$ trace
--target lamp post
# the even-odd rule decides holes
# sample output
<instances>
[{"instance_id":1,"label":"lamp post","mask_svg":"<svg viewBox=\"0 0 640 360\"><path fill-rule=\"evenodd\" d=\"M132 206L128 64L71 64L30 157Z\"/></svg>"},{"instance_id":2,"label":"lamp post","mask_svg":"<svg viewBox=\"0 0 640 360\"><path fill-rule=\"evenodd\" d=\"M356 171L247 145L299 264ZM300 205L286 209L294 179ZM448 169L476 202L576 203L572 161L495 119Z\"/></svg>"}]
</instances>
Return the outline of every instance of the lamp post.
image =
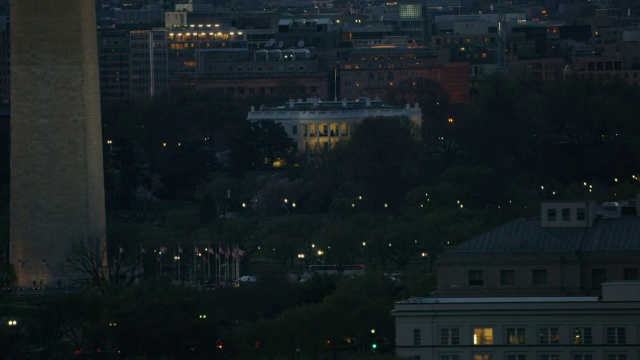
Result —
<instances>
[{"instance_id":1,"label":"lamp post","mask_svg":"<svg viewBox=\"0 0 640 360\"><path fill-rule=\"evenodd\" d=\"M300 273L302 274L303 267L303 263L305 256L305 254L303 253L298 253L297 256L299 260L300 268Z\"/></svg>"}]
</instances>

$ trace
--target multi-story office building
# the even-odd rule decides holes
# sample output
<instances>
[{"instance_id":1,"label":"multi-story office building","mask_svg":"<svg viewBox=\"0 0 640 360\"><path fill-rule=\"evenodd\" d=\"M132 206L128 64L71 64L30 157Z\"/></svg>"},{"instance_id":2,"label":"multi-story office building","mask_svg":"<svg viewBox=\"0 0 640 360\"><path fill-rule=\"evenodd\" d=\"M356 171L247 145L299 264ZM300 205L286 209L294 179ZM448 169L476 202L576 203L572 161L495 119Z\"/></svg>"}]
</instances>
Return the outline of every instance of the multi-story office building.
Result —
<instances>
[{"instance_id":1,"label":"multi-story office building","mask_svg":"<svg viewBox=\"0 0 640 360\"><path fill-rule=\"evenodd\" d=\"M612 204L612 209L600 209L592 202L568 201L542 202L540 219L516 219L447 250L437 259L438 279L437 296L553 296L598 295L601 291L601 283L608 281L640 279L640 222L635 205L636 201L627 201L633 205L626 207L619 203Z\"/></svg>"},{"instance_id":2,"label":"multi-story office building","mask_svg":"<svg viewBox=\"0 0 640 360\"><path fill-rule=\"evenodd\" d=\"M427 78L441 83L444 89L449 95L452 102L457 103L465 103L469 101L469 63L448 63L439 58L427 48L412 46L408 44L381 44L368 47L357 48L350 52L347 60L340 61L338 65L340 96L350 99L356 99L363 96L384 98L390 89L406 79L421 77Z\"/></svg>"},{"instance_id":3,"label":"multi-story office building","mask_svg":"<svg viewBox=\"0 0 640 360\"><path fill-rule=\"evenodd\" d=\"M400 358L419 360L636 360L640 358L640 283L605 283L602 299L596 296L584 297L528 297L414 298L396 303L392 313L395 318L396 330L396 353Z\"/></svg>"},{"instance_id":4,"label":"multi-story office building","mask_svg":"<svg viewBox=\"0 0 640 360\"><path fill-rule=\"evenodd\" d=\"M121 30L109 30L102 31L98 37L98 49L100 76L100 88L101 102L105 104L117 102L129 101L131 94L131 72L130 68L131 64L130 39L129 32Z\"/></svg>"},{"instance_id":5,"label":"multi-story office building","mask_svg":"<svg viewBox=\"0 0 640 360\"><path fill-rule=\"evenodd\" d=\"M298 152L302 153L322 151L327 151L338 142L348 139L351 135L356 124L369 117L405 118L415 126L416 135L420 133L420 128L422 112L418 104L401 107L395 107L383 104L379 99L362 98L357 101L322 101L317 98L309 98L304 101L300 99L296 100L292 99L283 106L257 109L253 106L246 119L251 122L266 121L272 121L282 124L286 132L293 140Z\"/></svg>"},{"instance_id":6,"label":"multi-story office building","mask_svg":"<svg viewBox=\"0 0 640 360\"><path fill-rule=\"evenodd\" d=\"M140 99L149 98L168 91L169 87L168 55L167 48L167 34L166 30L137 30L130 33L131 61L131 83L130 94L132 99Z\"/></svg>"}]
</instances>

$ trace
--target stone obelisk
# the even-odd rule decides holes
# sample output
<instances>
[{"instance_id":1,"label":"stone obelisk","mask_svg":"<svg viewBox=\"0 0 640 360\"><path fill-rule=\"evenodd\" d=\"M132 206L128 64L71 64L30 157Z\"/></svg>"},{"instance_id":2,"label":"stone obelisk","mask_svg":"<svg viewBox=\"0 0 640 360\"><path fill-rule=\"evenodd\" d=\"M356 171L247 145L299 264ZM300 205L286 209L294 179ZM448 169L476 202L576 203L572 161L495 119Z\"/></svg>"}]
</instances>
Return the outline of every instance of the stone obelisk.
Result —
<instances>
[{"instance_id":1,"label":"stone obelisk","mask_svg":"<svg viewBox=\"0 0 640 360\"><path fill-rule=\"evenodd\" d=\"M48 286L64 284L63 266L73 242L89 239L105 239L105 223L104 186L97 50L97 36L94 0L10 0L11 42L11 110L10 259L17 272L19 286Z\"/></svg>"}]
</instances>

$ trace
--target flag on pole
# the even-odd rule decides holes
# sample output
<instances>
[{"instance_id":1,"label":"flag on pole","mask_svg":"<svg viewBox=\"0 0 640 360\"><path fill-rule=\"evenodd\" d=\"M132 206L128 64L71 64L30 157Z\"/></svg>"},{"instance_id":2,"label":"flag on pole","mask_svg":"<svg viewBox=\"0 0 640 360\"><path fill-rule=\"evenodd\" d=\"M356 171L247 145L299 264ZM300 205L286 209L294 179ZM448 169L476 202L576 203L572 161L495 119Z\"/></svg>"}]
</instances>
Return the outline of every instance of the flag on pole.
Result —
<instances>
[{"instance_id":1,"label":"flag on pole","mask_svg":"<svg viewBox=\"0 0 640 360\"><path fill-rule=\"evenodd\" d=\"M178 245L178 253L181 254L183 253L183 251L180 245Z\"/></svg>"},{"instance_id":2,"label":"flag on pole","mask_svg":"<svg viewBox=\"0 0 640 360\"><path fill-rule=\"evenodd\" d=\"M200 254L200 252L198 248L199 247L194 247L194 251L196 255Z\"/></svg>"},{"instance_id":3,"label":"flag on pole","mask_svg":"<svg viewBox=\"0 0 640 360\"><path fill-rule=\"evenodd\" d=\"M208 250L209 253L213 255L215 255L215 250L211 247L209 247Z\"/></svg>"},{"instance_id":4,"label":"flag on pole","mask_svg":"<svg viewBox=\"0 0 640 360\"><path fill-rule=\"evenodd\" d=\"M124 251L125 250L121 247L119 247L119 252L121 255Z\"/></svg>"},{"instance_id":5,"label":"flag on pole","mask_svg":"<svg viewBox=\"0 0 640 360\"><path fill-rule=\"evenodd\" d=\"M163 246L160 248L160 254L164 254L167 250L167 248Z\"/></svg>"},{"instance_id":6,"label":"flag on pole","mask_svg":"<svg viewBox=\"0 0 640 360\"><path fill-rule=\"evenodd\" d=\"M142 244L140 244L140 251L141 253L145 253L147 252L146 249L143 248Z\"/></svg>"}]
</instances>

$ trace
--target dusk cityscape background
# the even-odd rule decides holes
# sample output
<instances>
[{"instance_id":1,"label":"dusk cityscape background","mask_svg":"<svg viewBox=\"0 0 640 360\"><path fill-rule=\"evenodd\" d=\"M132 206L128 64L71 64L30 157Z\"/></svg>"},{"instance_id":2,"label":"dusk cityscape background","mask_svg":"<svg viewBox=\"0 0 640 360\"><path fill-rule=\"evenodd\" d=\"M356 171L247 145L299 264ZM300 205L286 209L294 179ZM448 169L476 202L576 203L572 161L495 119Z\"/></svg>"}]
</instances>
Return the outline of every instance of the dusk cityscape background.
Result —
<instances>
[{"instance_id":1,"label":"dusk cityscape background","mask_svg":"<svg viewBox=\"0 0 640 360\"><path fill-rule=\"evenodd\" d=\"M0 282L0 353L2 359L388 359L437 360L640 360L640 156L640 89L640 4L636 1L498 1L468 0L346 1L95 0L89 1L0 0Z\"/></svg>"}]
</instances>

